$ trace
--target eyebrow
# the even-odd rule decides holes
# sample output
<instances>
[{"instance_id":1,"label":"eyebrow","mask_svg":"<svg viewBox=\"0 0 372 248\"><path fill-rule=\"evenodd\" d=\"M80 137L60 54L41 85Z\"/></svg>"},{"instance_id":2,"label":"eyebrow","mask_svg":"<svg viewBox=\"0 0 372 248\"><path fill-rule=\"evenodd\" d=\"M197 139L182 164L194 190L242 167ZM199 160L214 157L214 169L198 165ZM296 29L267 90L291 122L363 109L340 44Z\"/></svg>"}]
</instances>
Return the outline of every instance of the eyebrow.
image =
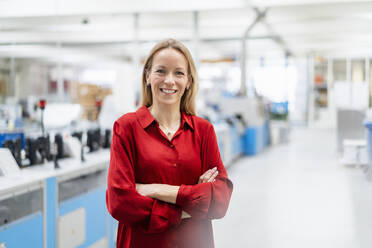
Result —
<instances>
[{"instance_id":1,"label":"eyebrow","mask_svg":"<svg viewBox=\"0 0 372 248\"><path fill-rule=\"evenodd\" d=\"M162 68L166 68L166 66L160 65L156 65L153 67ZM186 70L186 68L181 67L177 67L174 69L179 70Z\"/></svg>"}]
</instances>

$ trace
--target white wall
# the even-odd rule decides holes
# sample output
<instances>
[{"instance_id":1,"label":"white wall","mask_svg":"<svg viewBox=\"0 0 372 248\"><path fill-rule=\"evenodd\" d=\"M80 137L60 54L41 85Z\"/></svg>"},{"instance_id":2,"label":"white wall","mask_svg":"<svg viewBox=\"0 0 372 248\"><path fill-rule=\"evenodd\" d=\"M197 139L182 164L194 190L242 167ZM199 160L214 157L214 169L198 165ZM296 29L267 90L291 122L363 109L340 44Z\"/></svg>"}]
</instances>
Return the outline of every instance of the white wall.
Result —
<instances>
[{"instance_id":1,"label":"white wall","mask_svg":"<svg viewBox=\"0 0 372 248\"><path fill-rule=\"evenodd\" d=\"M117 79L113 87L113 93L115 100L115 105L113 111L120 115L128 112L135 111L135 90L138 86L135 84L140 84L140 81L136 82L136 78L140 77L135 77L134 73L135 73L132 65L128 63L124 63L119 67L117 69Z\"/></svg>"}]
</instances>

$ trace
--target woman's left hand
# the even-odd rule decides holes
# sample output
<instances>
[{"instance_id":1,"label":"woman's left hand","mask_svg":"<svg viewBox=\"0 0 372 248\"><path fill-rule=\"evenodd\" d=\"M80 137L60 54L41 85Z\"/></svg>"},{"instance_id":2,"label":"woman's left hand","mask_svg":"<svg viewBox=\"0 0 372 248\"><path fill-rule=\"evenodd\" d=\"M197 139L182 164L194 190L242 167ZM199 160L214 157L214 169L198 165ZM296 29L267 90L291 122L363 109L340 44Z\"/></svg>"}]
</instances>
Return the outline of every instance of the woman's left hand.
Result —
<instances>
[{"instance_id":1,"label":"woman's left hand","mask_svg":"<svg viewBox=\"0 0 372 248\"><path fill-rule=\"evenodd\" d=\"M198 184L203 183L210 182L214 182L216 177L217 177L218 173L217 167L214 167L214 168L207 170L204 174L199 177L199 179Z\"/></svg>"}]
</instances>

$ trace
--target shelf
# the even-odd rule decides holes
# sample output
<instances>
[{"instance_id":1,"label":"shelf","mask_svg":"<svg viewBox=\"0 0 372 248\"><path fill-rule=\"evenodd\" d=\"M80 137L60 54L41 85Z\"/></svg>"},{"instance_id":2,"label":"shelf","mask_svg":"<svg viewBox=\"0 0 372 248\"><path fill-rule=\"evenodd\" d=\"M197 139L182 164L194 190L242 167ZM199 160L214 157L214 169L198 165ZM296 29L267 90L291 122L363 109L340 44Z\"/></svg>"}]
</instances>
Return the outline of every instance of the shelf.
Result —
<instances>
[{"instance_id":1,"label":"shelf","mask_svg":"<svg viewBox=\"0 0 372 248\"><path fill-rule=\"evenodd\" d=\"M319 90L327 90L327 84L315 84L314 87L314 89Z\"/></svg>"}]
</instances>

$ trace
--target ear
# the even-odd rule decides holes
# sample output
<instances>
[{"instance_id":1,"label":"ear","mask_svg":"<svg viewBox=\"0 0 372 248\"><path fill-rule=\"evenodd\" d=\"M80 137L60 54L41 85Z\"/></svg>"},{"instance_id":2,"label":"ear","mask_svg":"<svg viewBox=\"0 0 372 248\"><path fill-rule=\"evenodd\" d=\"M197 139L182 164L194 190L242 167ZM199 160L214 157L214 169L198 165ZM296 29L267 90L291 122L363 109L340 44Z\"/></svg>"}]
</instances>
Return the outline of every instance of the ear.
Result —
<instances>
[{"instance_id":1,"label":"ear","mask_svg":"<svg viewBox=\"0 0 372 248\"><path fill-rule=\"evenodd\" d=\"M186 89L189 90L191 86L192 82L192 78L190 78L186 86Z\"/></svg>"},{"instance_id":2,"label":"ear","mask_svg":"<svg viewBox=\"0 0 372 248\"><path fill-rule=\"evenodd\" d=\"M186 87L187 90L190 89L193 79L191 75L188 76L188 81Z\"/></svg>"}]
</instances>

